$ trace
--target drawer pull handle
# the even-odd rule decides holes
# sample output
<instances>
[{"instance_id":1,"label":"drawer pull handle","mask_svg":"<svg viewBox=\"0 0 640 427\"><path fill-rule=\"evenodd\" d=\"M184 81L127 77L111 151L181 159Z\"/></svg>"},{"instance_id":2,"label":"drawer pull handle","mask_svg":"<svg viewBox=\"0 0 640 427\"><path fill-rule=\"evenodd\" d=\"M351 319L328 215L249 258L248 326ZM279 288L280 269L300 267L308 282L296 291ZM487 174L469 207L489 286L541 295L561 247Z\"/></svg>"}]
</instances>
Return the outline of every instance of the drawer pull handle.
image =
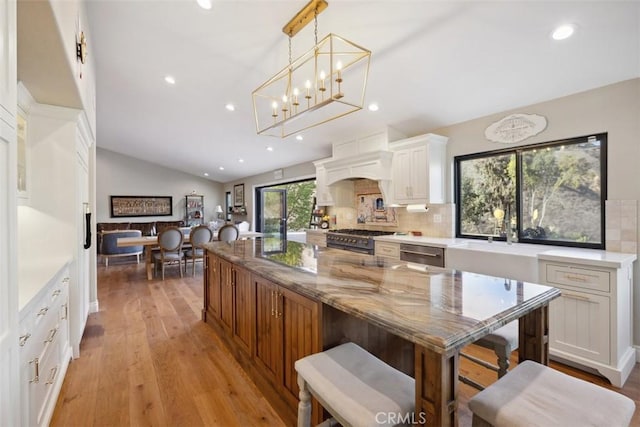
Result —
<instances>
[{"instance_id":1,"label":"drawer pull handle","mask_svg":"<svg viewBox=\"0 0 640 427\"><path fill-rule=\"evenodd\" d=\"M565 278L571 281L584 282L587 280L583 277L574 275L566 275Z\"/></svg>"},{"instance_id":2,"label":"drawer pull handle","mask_svg":"<svg viewBox=\"0 0 640 427\"><path fill-rule=\"evenodd\" d=\"M271 293L271 315L274 316L275 316L275 306L274 302L275 298L275 291L272 290Z\"/></svg>"},{"instance_id":3,"label":"drawer pull handle","mask_svg":"<svg viewBox=\"0 0 640 427\"><path fill-rule=\"evenodd\" d=\"M69 283L70 279L69 277L64 277L66 278L63 278L62 282L65 283Z\"/></svg>"},{"instance_id":4,"label":"drawer pull handle","mask_svg":"<svg viewBox=\"0 0 640 427\"><path fill-rule=\"evenodd\" d=\"M592 300L588 297L580 295L575 294L567 293L563 291L562 294L563 297L585 301L590 301Z\"/></svg>"},{"instance_id":5,"label":"drawer pull handle","mask_svg":"<svg viewBox=\"0 0 640 427\"><path fill-rule=\"evenodd\" d=\"M57 297L59 294L60 296L61 290L59 289L55 290L53 293L53 297Z\"/></svg>"},{"instance_id":6,"label":"drawer pull handle","mask_svg":"<svg viewBox=\"0 0 640 427\"><path fill-rule=\"evenodd\" d=\"M49 377L45 384L48 385L52 385L54 382L57 375L58 370L58 366L55 366L55 367L51 369Z\"/></svg>"},{"instance_id":7,"label":"drawer pull handle","mask_svg":"<svg viewBox=\"0 0 640 427\"><path fill-rule=\"evenodd\" d=\"M37 316L43 316L48 312L49 308L50 307L43 307L42 310L41 308L37 314Z\"/></svg>"},{"instance_id":8,"label":"drawer pull handle","mask_svg":"<svg viewBox=\"0 0 640 427\"><path fill-rule=\"evenodd\" d=\"M49 343L53 341L57 333L58 329L57 327L55 328L50 330L50 332L49 336L45 341L45 343Z\"/></svg>"},{"instance_id":9,"label":"drawer pull handle","mask_svg":"<svg viewBox=\"0 0 640 427\"><path fill-rule=\"evenodd\" d=\"M409 254L413 254L418 255L432 257L438 257L441 255L437 254L429 253L414 251L401 250L401 253Z\"/></svg>"},{"instance_id":10,"label":"drawer pull handle","mask_svg":"<svg viewBox=\"0 0 640 427\"><path fill-rule=\"evenodd\" d=\"M68 305L66 302L62 307L64 308L63 315L61 319L62 320L67 320L68 318Z\"/></svg>"},{"instance_id":11,"label":"drawer pull handle","mask_svg":"<svg viewBox=\"0 0 640 427\"><path fill-rule=\"evenodd\" d=\"M282 312L278 310L278 304L281 296L283 296L283 294L278 291L276 291L276 312L275 316L276 318L280 318L282 316Z\"/></svg>"},{"instance_id":12,"label":"drawer pull handle","mask_svg":"<svg viewBox=\"0 0 640 427\"><path fill-rule=\"evenodd\" d=\"M29 360L29 364L35 364L35 376L28 382L31 383L38 383L39 381L39 357L38 359L37 357L30 361Z\"/></svg>"},{"instance_id":13,"label":"drawer pull handle","mask_svg":"<svg viewBox=\"0 0 640 427\"><path fill-rule=\"evenodd\" d=\"M22 347L23 347L31 336L31 334L30 333L26 333L25 335L20 336L19 341L19 346Z\"/></svg>"}]
</instances>

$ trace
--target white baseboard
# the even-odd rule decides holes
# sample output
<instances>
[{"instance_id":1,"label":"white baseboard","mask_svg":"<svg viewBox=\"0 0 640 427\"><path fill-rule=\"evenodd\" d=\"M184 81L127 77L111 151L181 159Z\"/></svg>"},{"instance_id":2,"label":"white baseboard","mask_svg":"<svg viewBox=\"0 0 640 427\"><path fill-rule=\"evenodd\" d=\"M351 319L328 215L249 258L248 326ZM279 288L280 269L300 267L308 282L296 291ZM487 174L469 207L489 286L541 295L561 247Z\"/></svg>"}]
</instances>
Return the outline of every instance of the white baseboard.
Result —
<instances>
[{"instance_id":1,"label":"white baseboard","mask_svg":"<svg viewBox=\"0 0 640 427\"><path fill-rule=\"evenodd\" d=\"M99 312L99 304L98 300L97 300L90 302L89 311L89 313L94 313Z\"/></svg>"},{"instance_id":2,"label":"white baseboard","mask_svg":"<svg viewBox=\"0 0 640 427\"><path fill-rule=\"evenodd\" d=\"M634 347L636 350L636 363L640 363L640 345L635 345Z\"/></svg>"}]
</instances>

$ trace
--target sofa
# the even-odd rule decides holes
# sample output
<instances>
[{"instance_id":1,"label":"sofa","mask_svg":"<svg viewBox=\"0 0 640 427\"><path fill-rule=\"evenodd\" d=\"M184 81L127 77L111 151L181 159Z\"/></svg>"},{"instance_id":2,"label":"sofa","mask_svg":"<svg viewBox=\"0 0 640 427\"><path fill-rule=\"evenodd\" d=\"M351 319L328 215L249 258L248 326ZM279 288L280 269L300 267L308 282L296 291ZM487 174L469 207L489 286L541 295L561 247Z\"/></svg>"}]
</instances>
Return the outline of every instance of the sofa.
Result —
<instances>
[{"instance_id":1,"label":"sofa","mask_svg":"<svg viewBox=\"0 0 640 427\"><path fill-rule=\"evenodd\" d=\"M122 230L140 230L143 236L151 236L156 235L167 227L184 227L184 220L175 220L173 221L163 221L141 222L100 222L96 224L97 228L97 242L98 254L102 254L102 233L107 231Z\"/></svg>"}]
</instances>

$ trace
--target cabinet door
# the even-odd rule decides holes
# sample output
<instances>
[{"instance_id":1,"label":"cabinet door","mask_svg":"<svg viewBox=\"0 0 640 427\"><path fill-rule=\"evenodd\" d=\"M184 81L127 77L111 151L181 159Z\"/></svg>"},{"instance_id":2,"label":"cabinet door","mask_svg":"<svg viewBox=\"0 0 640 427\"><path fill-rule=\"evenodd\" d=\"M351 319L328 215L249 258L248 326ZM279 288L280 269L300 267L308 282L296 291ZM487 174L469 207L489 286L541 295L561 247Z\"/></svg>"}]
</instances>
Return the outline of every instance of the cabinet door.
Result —
<instances>
[{"instance_id":1,"label":"cabinet door","mask_svg":"<svg viewBox=\"0 0 640 427\"><path fill-rule=\"evenodd\" d=\"M2 77L0 80L0 120L3 120L13 128L15 128L16 107L17 81L16 75L17 71L16 50L16 6L17 2L14 0L0 0L0 74Z\"/></svg>"},{"instance_id":2,"label":"cabinet door","mask_svg":"<svg viewBox=\"0 0 640 427\"><path fill-rule=\"evenodd\" d=\"M255 323L255 351L254 355L256 363L261 367L265 376L277 386L282 370L282 349L281 326L281 318L277 318L275 314L275 309L276 285L260 277L253 276L253 281L255 285L255 302L256 312Z\"/></svg>"},{"instance_id":3,"label":"cabinet door","mask_svg":"<svg viewBox=\"0 0 640 427\"><path fill-rule=\"evenodd\" d=\"M319 303L311 300L296 293L280 287L277 292L276 316L283 320L282 337L281 341L284 367L280 379L285 391L284 396L294 407L298 400L299 389L297 383L297 375L294 367L295 361L309 355L320 351L319 314Z\"/></svg>"},{"instance_id":4,"label":"cabinet door","mask_svg":"<svg viewBox=\"0 0 640 427\"><path fill-rule=\"evenodd\" d=\"M220 319L223 327L224 327L230 335L233 330L233 265L225 260L220 259L220 302L221 300L220 309Z\"/></svg>"},{"instance_id":5,"label":"cabinet door","mask_svg":"<svg viewBox=\"0 0 640 427\"><path fill-rule=\"evenodd\" d=\"M248 354L252 354L253 320L253 314L254 310L253 305L253 288L251 280L251 274L247 271L234 265L233 276L233 290L234 294L233 321L233 335L234 339Z\"/></svg>"},{"instance_id":6,"label":"cabinet door","mask_svg":"<svg viewBox=\"0 0 640 427\"><path fill-rule=\"evenodd\" d=\"M550 349L562 351L588 359L608 364L610 360L609 348L610 314L609 297L562 289L562 296L550 303Z\"/></svg>"},{"instance_id":7,"label":"cabinet door","mask_svg":"<svg viewBox=\"0 0 640 427\"><path fill-rule=\"evenodd\" d=\"M426 201L429 199L428 176L428 165L427 146L422 146L410 149L410 157L411 161L409 186L410 188L410 199L413 201Z\"/></svg>"},{"instance_id":8,"label":"cabinet door","mask_svg":"<svg viewBox=\"0 0 640 427\"><path fill-rule=\"evenodd\" d=\"M217 320L220 319L221 295L220 266L219 258L209 253L207 261L207 289L205 307L207 313Z\"/></svg>"},{"instance_id":9,"label":"cabinet door","mask_svg":"<svg viewBox=\"0 0 640 427\"><path fill-rule=\"evenodd\" d=\"M412 163L410 150L402 150L394 153L393 164L393 173L394 197L396 202L405 203L410 200L411 172Z\"/></svg>"}]
</instances>

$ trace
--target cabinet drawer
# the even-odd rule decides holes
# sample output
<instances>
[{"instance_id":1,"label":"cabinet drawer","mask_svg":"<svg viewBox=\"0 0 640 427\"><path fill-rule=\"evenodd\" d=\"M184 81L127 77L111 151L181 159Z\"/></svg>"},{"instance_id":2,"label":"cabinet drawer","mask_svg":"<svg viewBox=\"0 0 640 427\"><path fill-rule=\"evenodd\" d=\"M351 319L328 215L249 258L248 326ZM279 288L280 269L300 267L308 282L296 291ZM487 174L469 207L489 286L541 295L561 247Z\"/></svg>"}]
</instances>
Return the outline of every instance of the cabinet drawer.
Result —
<instances>
[{"instance_id":1,"label":"cabinet drawer","mask_svg":"<svg viewBox=\"0 0 640 427\"><path fill-rule=\"evenodd\" d=\"M375 256L382 256L396 259L400 259L400 245L398 244L382 242L375 242Z\"/></svg>"},{"instance_id":2,"label":"cabinet drawer","mask_svg":"<svg viewBox=\"0 0 640 427\"><path fill-rule=\"evenodd\" d=\"M585 268L564 265L546 264L546 279L547 283L564 285L582 289L587 289L608 292L610 291L610 273L606 271L585 269Z\"/></svg>"}]
</instances>

